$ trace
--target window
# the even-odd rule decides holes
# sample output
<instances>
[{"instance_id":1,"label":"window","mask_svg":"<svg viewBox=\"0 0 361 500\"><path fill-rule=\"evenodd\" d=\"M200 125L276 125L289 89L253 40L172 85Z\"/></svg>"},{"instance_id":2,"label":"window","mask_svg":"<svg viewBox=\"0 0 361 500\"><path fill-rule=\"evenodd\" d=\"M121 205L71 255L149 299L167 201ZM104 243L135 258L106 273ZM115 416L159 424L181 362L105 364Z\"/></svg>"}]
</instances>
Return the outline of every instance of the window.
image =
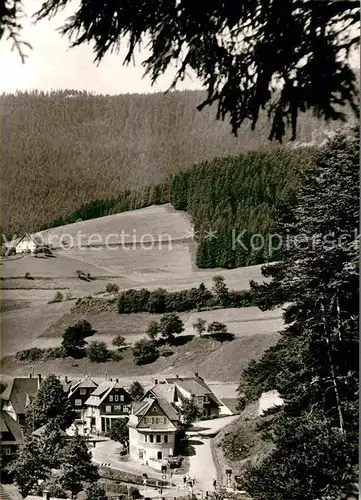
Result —
<instances>
[{"instance_id":1,"label":"window","mask_svg":"<svg viewBox=\"0 0 361 500\"><path fill-rule=\"evenodd\" d=\"M119 400L119 396L117 395L115 395L114 398L115 401L118 401Z\"/></svg>"},{"instance_id":2,"label":"window","mask_svg":"<svg viewBox=\"0 0 361 500\"><path fill-rule=\"evenodd\" d=\"M112 407L110 406L106 406L105 410L107 414L108 413L111 413L112 411Z\"/></svg>"},{"instance_id":3,"label":"window","mask_svg":"<svg viewBox=\"0 0 361 500\"><path fill-rule=\"evenodd\" d=\"M207 395L205 396L204 397L204 403L209 403L209 396Z\"/></svg>"},{"instance_id":4,"label":"window","mask_svg":"<svg viewBox=\"0 0 361 500\"><path fill-rule=\"evenodd\" d=\"M82 406L82 400L80 399L75 399L75 406Z\"/></svg>"},{"instance_id":5,"label":"window","mask_svg":"<svg viewBox=\"0 0 361 500\"><path fill-rule=\"evenodd\" d=\"M153 443L154 441L154 436L152 435L149 436L150 443Z\"/></svg>"},{"instance_id":6,"label":"window","mask_svg":"<svg viewBox=\"0 0 361 500\"><path fill-rule=\"evenodd\" d=\"M112 402L113 400L113 395L109 395L109 401Z\"/></svg>"},{"instance_id":7,"label":"window","mask_svg":"<svg viewBox=\"0 0 361 500\"><path fill-rule=\"evenodd\" d=\"M11 447L4 447L4 454L7 455L11 455Z\"/></svg>"},{"instance_id":8,"label":"window","mask_svg":"<svg viewBox=\"0 0 361 500\"><path fill-rule=\"evenodd\" d=\"M200 407L203 403L203 397L197 397L197 405L200 405Z\"/></svg>"},{"instance_id":9,"label":"window","mask_svg":"<svg viewBox=\"0 0 361 500\"><path fill-rule=\"evenodd\" d=\"M124 402L124 395L120 395L120 401L123 402Z\"/></svg>"},{"instance_id":10,"label":"window","mask_svg":"<svg viewBox=\"0 0 361 500\"><path fill-rule=\"evenodd\" d=\"M164 443L168 443L168 435L164 435Z\"/></svg>"},{"instance_id":11,"label":"window","mask_svg":"<svg viewBox=\"0 0 361 500\"><path fill-rule=\"evenodd\" d=\"M156 435L156 441L157 443L161 443L161 435Z\"/></svg>"},{"instance_id":12,"label":"window","mask_svg":"<svg viewBox=\"0 0 361 500\"><path fill-rule=\"evenodd\" d=\"M86 395L86 389L80 389L80 395Z\"/></svg>"},{"instance_id":13,"label":"window","mask_svg":"<svg viewBox=\"0 0 361 500\"><path fill-rule=\"evenodd\" d=\"M155 417L155 423L158 424L160 423L160 417Z\"/></svg>"},{"instance_id":14,"label":"window","mask_svg":"<svg viewBox=\"0 0 361 500\"><path fill-rule=\"evenodd\" d=\"M144 441L147 442L147 435L144 435Z\"/></svg>"}]
</instances>

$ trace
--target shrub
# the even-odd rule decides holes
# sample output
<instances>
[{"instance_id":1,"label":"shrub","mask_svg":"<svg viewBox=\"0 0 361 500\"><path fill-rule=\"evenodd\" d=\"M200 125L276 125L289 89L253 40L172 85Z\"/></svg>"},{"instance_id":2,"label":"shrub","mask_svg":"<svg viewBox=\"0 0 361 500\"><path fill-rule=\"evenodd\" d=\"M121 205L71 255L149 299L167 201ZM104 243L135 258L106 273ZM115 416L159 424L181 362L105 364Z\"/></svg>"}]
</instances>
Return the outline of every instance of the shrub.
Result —
<instances>
[{"instance_id":1,"label":"shrub","mask_svg":"<svg viewBox=\"0 0 361 500\"><path fill-rule=\"evenodd\" d=\"M156 321L151 321L148 326L146 333L151 340L154 341L156 340L159 334L159 323Z\"/></svg>"},{"instance_id":2,"label":"shrub","mask_svg":"<svg viewBox=\"0 0 361 500\"><path fill-rule=\"evenodd\" d=\"M215 282L214 288L215 296L201 283L198 288L194 287L188 290L169 292L165 289L159 288L151 292L145 289L137 290L132 289L126 290L120 293L118 299L118 310L120 314L126 314L140 312L160 313L181 312L197 309L198 310L210 308L229 307L245 307L253 305L257 305L257 299L248 291L228 291L224 283L224 279L218 276L214 278Z\"/></svg>"},{"instance_id":3,"label":"shrub","mask_svg":"<svg viewBox=\"0 0 361 500\"><path fill-rule=\"evenodd\" d=\"M18 351L15 355L16 360L21 361L45 361L64 357L64 352L62 347L56 347L43 349L35 347L29 349Z\"/></svg>"},{"instance_id":4,"label":"shrub","mask_svg":"<svg viewBox=\"0 0 361 500\"><path fill-rule=\"evenodd\" d=\"M41 358L45 361L54 359L58 359L64 357L64 352L62 347L54 347L52 348L48 348L43 350L43 358Z\"/></svg>"},{"instance_id":5,"label":"shrub","mask_svg":"<svg viewBox=\"0 0 361 500\"><path fill-rule=\"evenodd\" d=\"M153 341L145 339L141 339L133 345L133 354L136 364L139 365L151 363L158 359L159 355L159 351L156 346L156 345Z\"/></svg>"},{"instance_id":6,"label":"shrub","mask_svg":"<svg viewBox=\"0 0 361 500\"><path fill-rule=\"evenodd\" d=\"M143 397L145 393L145 389L144 388L140 383L139 381L134 381L131 385L129 389L129 392L133 401L135 401L139 400Z\"/></svg>"},{"instance_id":7,"label":"shrub","mask_svg":"<svg viewBox=\"0 0 361 500\"><path fill-rule=\"evenodd\" d=\"M111 356L111 354L105 342L99 341L94 341L89 344L86 349L86 355L89 359L91 362L95 362L99 363L102 362L106 362Z\"/></svg>"},{"instance_id":8,"label":"shrub","mask_svg":"<svg viewBox=\"0 0 361 500\"><path fill-rule=\"evenodd\" d=\"M15 356L16 360L23 361L39 361L43 358L44 350L40 348L34 347L35 348L25 349L27 350L18 351Z\"/></svg>"},{"instance_id":9,"label":"shrub","mask_svg":"<svg viewBox=\"0 0 361 500\"><path fill-rule=\"evenodd\" d=\"M200 318L197 318L196 322L192 324L192 325L195 330L199 335L200 336L202 336L203 332L207 331L206 330L206 320L203 319L199 317Z\"/></svg>"},{"instance_id":10,"label":"shrub","mask_svg":"<svg viewBox=\"0 0 361 500\"><path fill-rule=\"evenodd\" d=\"M236 433L229 433L225 436L221 442L222 449L226 458L230 461L233 462L241 460L247 457L248 454L251 447L250 443L248 443L242 432Z\"/></svg>"},{"instance_id":11,"label":"shrub","mask_svg":"<svg viewBox=\"0 0 361 500\"><path fill-rule=\"evenodd\" d=\"M72 300L73 297L70 291L68 291L65 296L65 300Z\"/></svg>"},{"instance_id":12,"label":"shrub","mask_svg":"<svg viewBox=\"0 0 361 500\"><path fill-rule=\"evenodd\" d=\"M86 273L80 270L77 270L76 273L78 278L85 281L90 281L94 279L94 278L91 277L90 273Z\"/></svg>"},{"instance_id":13,"label":"shrub","mask_svg":"<svg viewBox=\"0 0 361 500\"><path fill-rule=\"evenodd\" d=\"M227 326L223 323L216 321L215 321L210 324L209 324L207 329L208 333L219 334L223 334L227 333Z\"/></svg>"},{"instance_id":14,"label":"shrub","mask_svg":"<svg viewBox=\"0 0 361 500\"><path fill-rule=\"evenodd\" d=\"M62 301L64 297L62 293L59 291L57 291L54 296L54 297L49 303L49 304L52 303L60 302Z\"/></svg>"},{"instance_id":15,"label":"shrub","mask_svg":"<svg viewBox=\"0 0 361 500\"><path fill-rule=\"evenodd\" d=\"M123 355L121 351L120 350L116 350L114 351L109 351L109 354L112 360L118 362L123 360Z\"/></svg>"},{"instance_id":16,"label":"shrub","mask_svg":"<svg viewBox=\"0 0 361 500\"><path fill-rule=\"evenodd\" d=\"M118 293L119 291L119 286L115 283L108 283L106 286L106 292L111 293Z\"/></svg>"},{"instance_id":17,"label":"shrub","mask_svg":"<svg viewBox=\"0 0 361 500\"><path fill-rule=\"evenodd\" d=\"M122 335L118 335L113 339L112 344L113 345L119 348L120 347L124 346L126 344L126 340L125 337L121 336Z\"/></svg>"}]
</instances>

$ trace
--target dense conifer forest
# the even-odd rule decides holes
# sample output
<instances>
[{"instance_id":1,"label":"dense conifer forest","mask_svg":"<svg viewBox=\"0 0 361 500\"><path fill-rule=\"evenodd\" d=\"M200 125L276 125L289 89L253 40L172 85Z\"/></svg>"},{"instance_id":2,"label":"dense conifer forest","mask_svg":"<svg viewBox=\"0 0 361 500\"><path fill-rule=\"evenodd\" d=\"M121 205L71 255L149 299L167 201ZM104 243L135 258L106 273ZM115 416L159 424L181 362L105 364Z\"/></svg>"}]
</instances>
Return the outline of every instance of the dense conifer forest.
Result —
<instances>
[{"instance_id":1,"label":"dense conifer forest","mask_svg":"<svg viewBox=\"0 0 361 500\"><path fill-rule=\"evenodd\" d=\"M171 175L187 170L194 164L257 150L268 145L265 117L253 133L248 125L239 130L238 138L231 135L229 122L215 121L216 109L208 106L199 113L196 108L203 98L202 91L171 92L164 94L104 96L69 90L46 93L37 91L0 96L0 115L2 130L2 183L1 190L3 231L10 234L33 231L57 219L61 221L84 205L94 200L105 200L119 197L124 201L117 201L117 210L156 202L163 196L159 187L151 188L155 184L166 183ZM322 142L326 130L323 123L305 114L300 118L298 138L299 142ZM205 168L213 165L213 180L222 170L232 176L236 167L239 177L240 159L204 164L194 175L203 177ZM240 194L233 188L233 195L238 195L239 211L243 212L242 203L256 205L242 198L255 177L252 168L256 168L254 160L245 174L237 179L245 186ZM188 210L194 214L197 203L189 192ZM133 191L148 186L141 203ZM217 183L222 182L226 192L228 180L217 179ZM266 183L268 175L265 170L260 184ZM272 181L271 192L276 181L271 173L269 177ZM263 218L263 210L269 210L264 207L257 213ZM254 198L259 185L248 198ZM184 179L180 177L173 182L183 183ZM213 208L218 200L214 198L211 203ZM256 162L258 170L262 168L260 162ZM292 175L284 183L291 182ZM184 205L184 199L177 202Z\"/></svg>"}]
</instances>

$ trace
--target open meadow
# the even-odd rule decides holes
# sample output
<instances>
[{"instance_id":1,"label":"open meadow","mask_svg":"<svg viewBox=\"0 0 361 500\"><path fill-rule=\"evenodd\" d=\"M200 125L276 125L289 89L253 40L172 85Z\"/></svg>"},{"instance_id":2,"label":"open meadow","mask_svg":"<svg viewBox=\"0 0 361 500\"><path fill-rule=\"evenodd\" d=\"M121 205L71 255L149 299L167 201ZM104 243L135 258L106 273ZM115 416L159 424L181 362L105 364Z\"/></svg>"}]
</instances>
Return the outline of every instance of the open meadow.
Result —
<instances>
[{"instance_id":1,"label":"open meadow","mask_svg":"<svg viewBox=\"0 0 361 500\"><path fill-rule=\"evenodd\" d=\"M130 350L126 350L123 361L97 364L82 360L73 363L68 360L55 360L34 366L14 361L13 356L17 351L33 347L59 347L64 329L81 319L87 319L97 332L89 340L104 340L109 346L116 335L124 335L129 346L144 336L150 320L159 320L161 316L147 313L119 314L115 311L78 313L71 311L75 300L70 300L49 304L57 290L69 299L91 296L101 296L108 282L116 283L122 289L146 287L149 291L161 287L172 291L198 287L202 281L208 287L212 287L212 277L218 274L224 275L228 288L237 290L248 289L250 279L258 281L262 279L260 266L232 269L198 269L194 264L196 244L191 238L192 225L188 215L167 205L163 205L76 223L43 232L52 244L57 247L62 238L72 240L68 248L55 248L53 257L35 257L29 254L2 259L2 341L3 373L24 373L34 368L43 372L52 371L75 374L88 372L95 376L106 371L121 376L143 376L147 373L169 373L175 370L199 370L212 381L237 382L241 368L275 341L278 332L282 327L281 311L262 312L255 307L197 312L190 311L179 314L185 327L180 343L171 355L166 354L150 365L135 366ZM208 322L219 321L226 323L228 331L234 335L234 340L222 344L209 338L197 339L192 325L199 316ZM78 278L77 270L90 275L89 282ZM123 245L118 237L122 231L130 235ZM152 237L154 242L151 249L149 242Z\"/></svg>"}]
</instances>

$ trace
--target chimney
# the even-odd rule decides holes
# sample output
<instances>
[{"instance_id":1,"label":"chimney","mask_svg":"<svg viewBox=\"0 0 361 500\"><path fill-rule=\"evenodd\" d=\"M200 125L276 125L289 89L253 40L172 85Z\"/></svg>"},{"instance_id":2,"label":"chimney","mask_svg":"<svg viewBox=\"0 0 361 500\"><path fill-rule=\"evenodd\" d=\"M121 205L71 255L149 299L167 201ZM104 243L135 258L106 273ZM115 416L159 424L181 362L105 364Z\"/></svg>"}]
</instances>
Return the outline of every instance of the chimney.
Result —
<instances>
[{"instance_id":1,"label":"chimney","mask_svg":"<svg viewBox=\"0 0 361 500\"><path fill-rule=\"evenodd\" d=\"M32 376L32 373L29 373L29 377L31 380Z\"/></svg>"},{"instance_id":2,"label":"chimney","mask_svg":"<svg viewBox=\"0 0 361 500\"><path fill-rule=\"evenodd\" d=\"M113 380L112 378L109 379L111 383Z\"/></svg>"},{"instance_id":3,"label":"chimney","mask_svg":"<svg viewBox=\"0 0 361 500\"><path fill-rule=\"evenodd\" d=\"M105 381L109 380L108 379L108 373L109 372L105 371Z\"/></svg>"},{"instance_id":4,"label":"chimney","mask_svg":"<svg viewBox=\"0 0 361 500\"><path fill-rule=\"evenodd\" d=\"M42 381L42 375L40 374L38 374L38 383L39 387Z\"/></svg>"},{"instance_id":5,"label":"chimney","mask_svg":"<svg viewBox=\"0 0 361 500\"><path fill-rule=\"evenodd\" d=\"M69 376L65 375L64 380L65 384L69 383L68 382L68 377Z\"/></svg>"},{"instance_id":6,"label":"chimney","mask_svg":"<svg viewBox=\"0 0 361 500\"><path fill-rule=\"evenodd\" d=\"M177 380L179 377L179 375L177 373L176 376Z\"/></svg>"},{"instance_id":7,"label":"chimney","mask_svg":"<svg viewBox=\"0 0 361 500\"><path fill-rule=\"evenodd\" d=\"M119 379L117 379L119 378L115 379L116 383L119 383Z\"/></svg>"},{"instance_id":8,"label":"chimney","mask_svg":"<svg viewBox=\"0 0 361 500\"><path fill-rule=\"evenodd\" d=\"M154 379L154 384L157 385L158 383L158 379Z\"/></svg>"},{"instance_id":9,"label":"chimney","mask_svg":"<svg viewBox=\"0 0 361 500\"><path fill-rule=\"evenodd\" d=\"M195 372L194 375L196 378L199 378L199 373L197 372Z\"/></svg>"},{"instance_id":10,"label":"chimney","mask_svg":"<svg viewBox=\"0 0 361 500\"><path fill-rule=\"evenodd\" d=\"M42 496L43 498L43 500L50 500L50 494L47 490L43 490Z\"/></svg>"}]
</instances>

